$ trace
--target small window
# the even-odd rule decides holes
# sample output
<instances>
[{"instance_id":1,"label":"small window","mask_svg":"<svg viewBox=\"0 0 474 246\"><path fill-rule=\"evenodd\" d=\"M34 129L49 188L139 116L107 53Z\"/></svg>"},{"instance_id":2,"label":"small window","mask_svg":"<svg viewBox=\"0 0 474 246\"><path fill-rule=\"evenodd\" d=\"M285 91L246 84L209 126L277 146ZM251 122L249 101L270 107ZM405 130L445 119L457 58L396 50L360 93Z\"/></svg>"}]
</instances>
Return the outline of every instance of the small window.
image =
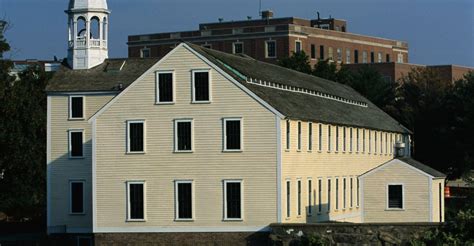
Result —
<instances>
[{"instance_id":1,"label":"small window","mask_svg":"<svg viewBox=\"0 0 474 246\"><path fill-rule=\"evenodd\" d=\"M324 58L324 46L322 45L320 45L320 59L323 60L324 60L325 56Z\"/></svg>"},{"instance_id":2,"label":"small window","mask_svg":"<svg viewBox=\"0 0 474 246\"><path fill-rule=\"evenodd\" d=\"M228 220L236 220L234 219L240 220L243 218L242 213L242 182L240 181L235 181L225 180L224 182L225 190L224 188L225 194L224 193L225 199L225 219Z\"/></svg>"},{"instance_id":3,"label":"small window","mask_svg":"<svg viewBox=\"0 0 474 246\"><path fill-rule=\"evenodd\" d=\"M367 63L368 62L367 51L363 51L363 52L362 56L363 54L362 63Z\"/></svg>"},{"instance_id":4,"label":"small window","mask_svg":"<svg viewBox=\"0 0 474 246\"><path fill-rule=\"evenodd\" d=\"M331 179L328 179L327 182L328 182L327 185L327 211L330 212L331 208Z\"/></svg>"},{"instance_id":5,"label":"small window","mask_svg":"<svg viewBox=\"0 0 474 246\"><path fill-rule=\"evenodd\" d=\"M69 130L69 157L72 158L82 158L83 156L83 130Z\"/></svg>"},{"instance_id":6,"label":"small window","mask_svg":"<svg viewBox=\"0 0 474 246\"><path fill-rule=\"evenodd\" d=\"M151 52L149 48L144 48L140 50L140 57L143 58L149 58L151 56Z\"/></svg>"},{"instance_id":7,"label":"small window","mask_svg":"<svg viewBox=\"0 0 474 246\"><path fill-rule=\"evenodd\" d=\"M374 52L370 52L370 62L373 63L375 62L375 56Z\"/></svg>"},{"instance_id":8,"label":"small window","mask_svg":"<svg viewBox=\"0 0 474 246\"><path fill-rule=\"evenodd\" d=\"M368 141L369 144L368 149L368 153L370 154L372 151L372 134L370 130L368 132L368 138L369 136Z\"/></svg>"},{"instance_id":9,"label":"small window","mask_svg":"<svg viewBox=\"0 0 474 246\"><path fill-rule=\"evenodd\" d=\"M265 42L266 50L265 48L266 53L266 55L265 53L266 58L276 58L276 41L274 40L270 40Z\"/></svg>"},{"instance_id":10,"label":"small window","mask_svg":"<svg viewBox=\"0 0 474 246\"><path fill-rule=\"evenodd\" d=\"M291 183L288 179L288 181L286 181L286 216L288 219L291 215Z\"/></svg>"},{"instance_id":11,"label":"small window","mask_svg":"<svg viewBox=\"0 0 474 246\"><path fill-rule=\"evenodd\" d=\"M360 130L358 127L356 130L356 152L359 152L360 148Z\"/></svg>"},{"instance_id":12,"label":"small window","mask_svg":"<svg viewBox=\"0 0 474 246\"><path fill-rule=\"evenodd\" d=\"M346 146L347 140L346 136L347 134L346 135L347 130L346 132L346 127L343 127L343 152L347 151L346 150Z\"/></svg>"},{"instance_id":13,"label":"small window","mask_svg":"<svg viewBox=\"0 0 474 246\"><path fill-rule=\"evenodd\" d=\"M336 53L337 51L337 62L340 63L342 62L342 50L341 48L337 48Z\"/></svg>"},{"instance_id":14,"label":"small window","mask_svg":"<svg viewBox=\"0 0 474 246\"><path fill-rule=\"evenodd\" d=\"M128 214L127 219L131 221L136 220L145 220L145 186L144 188L145 183L143 182L127 182L127 190L128 190L127 194L128 198L127 197L128 203Z\"/></svg>"},{"instance_id":15,"label":"small window","mask_svg":"<svg viewBox=\"0 0 474 246\"><path fill-rule=\"evenodd\" d=\"M310 151L312 150L313 140L313 135L312 124L310 121L308 124L308 150Z\"/></svg>"},{"instance_id":16,"label":"small window","mask_svg":"<svg viewBox=\"0 0 474 246\"><path fill-rule=\"evenodd\" d=\"M357 195L356 193L357 204L356 202L358 208L359 206L359 201L360 197L359 195L360 191L359 180L357 177L357 184L356 189Z\"/></svg>"},{"instance_id":17,"label":"small window","mask_svg":"<svg viewBox=\"0 0 474 246\"><path fill-rule=\"evenodd\" d=\"M230 119L224 119L224 151L238 151L242 150L242 120L239 118L232 119L228 118Z\"/></svg>"},{"instance_id":18,"label":"small window","mask_svg":"<svg viewBox=\"0 0 474 246\"><path fill-rule=\"evenodd\" d=\"M387 63L390 62L390 54L386 54L386 61Z\"/></svg>"},{"instance_id":19,"label":"small window","mask_svg":"<svg viewBox=\"0 0 474 246\"><path fill-rule=\"evenodd\" d=\"M192 72L193 88L193 103L206 102L210 102L210 74L209 70L204 71L200 70L197 70Z\"/></svg>"},{"instance_id":20,"label":"small window","mask_svg":"<svg viewBox=\"0 0 474 246\"><path fill-rule=\"evenodd\" d=\"M356 50L354 50L354 63L357 64L359 63L359 52L356 48Z\"/></svg>"},{"instance_id":21,"label":"small window","mask_svg":"<svg viewBox=\"0 0 474 246\"><path fill-rule=\"evenodd\" d=\"M346 209L346 206L347 202L346 204L347 189L346 178L343 178L343 209Z\"/></svg>"},{"instance_id":22,"label":"small window","mask_svg":"<svg viewBox=\"0 0 474 246\"><path fill-rule=\"evenodd\" d=\"M312 215L312 211L313 203L312 204L313 193L312 180L310 179L308 179L308 209L307 211L309 216Z\"/></svg>"},{"instance_id":23,"label":"small window","mask_svg":"<svg viewBox=\"0 0 474 246\"><path fill-rule=\"evenodd\" d=\"M330 47L328 49L328 57L329 61L333 61L334 60L333 53L333 49L334 48Z\"/></svg>"},{"instance_id":24,"label":"small window","mask_svg":"<svg viewBox=\"0 0 474 246\"><path fill-rule=\"evenodd\" d=\"M296 40L295 43L295 53L300 53L302 50L302 42L298 40Z\"/></svg>"},{"instance_id":25,"label":"small window","mask_svg":"<svg viewBox=\"0 0 474 246\"><path fill-rule=\"evenodd\" d=\"M322 194L321 196L322 192L322 179L319 179L318 182L318 195L317 193L318 199L318 212L321 213L322 211Z\"/></svg>"},{"instance_id":26,"label":"small window","mask_svg":"<svg viewBox=\"0 0 474 246\"><path fill-rule=\"evenodd\" d=\"M319 128L318 143L318 150L321 151L322 151L322 126L323 125L319 124Z\"/></svg>"},{"instance_id":27,"label":"small window","mask_svg":"<svg viewBox=\"0 0 474 246\"><path fill-rule=\"evenodd\" d=\"M350 49L346 49L346 64L350 64L351 62L351 51Z\"/></svg>"},{"instance_id":28,"label":"small window","mask_svg":"<svg viewBox=\"0 0 474 246\"><path fill-rule=\"evenodd\" d=\"M156 95L156 99L157 103L165 104L166 103L172 103L174 99L173 97L174 91L174 79L173 72L157 72L156 77L156 84L157 82L156 88L157 92Z\"/></svg>"},{"instance_id":29,"label":"small window","mask_svg":"<svg viewBox=\"0 0 474 246\"><path fill-rule=\"evenodd\" d=\"M383 134L384 133L380 132L380 154L383 154L384 151L383 146L384 141L383 138Z\"/></svg>"},{"instance_id":30,"label":"small window","mask_svg":"<svg viewBox=\"0 0 474 246\"><path fill-rule=\"evenodd\" d=\"M141 153L145 152L145 136L144 131L145 133L145 126L144 128L145 122L143 121L127 121L127 129L128 143L128 147L127 152L130 153Z\"/></svg>"},{"instance_id":31,"label":"small window","mask_svg":"<svg viewBox=\"0 0 474 246\"><path fill-rule=\"evenodd\" d=\"M335 145L335 152L338 152L339 150L339 128L340 127L336 126L336 130Z\"/></svg>"},{"instance_id":32,"label":"small window","mask_svg":"<svg viewBox=\"0 0 474 246\"><path fill-rule=\"evenodd\" d=\"M377 61L378 63L382 63L382 58L383 56L381 52L378 52L377 55Z\"/></svg>"},{"instance_id":33,"label":"small window","mask_svg":"<svg viewBox=\"0 0 474 246\"><path fill-rule=\"evenodd\" d=\"M302 206L301 199L302 199L301 196L301 180L298 180L297 183L297 215L300 216L301 214L301 204Z\"/></svg>"},{"instance_id":34,"label":"small window","mask_svg":"<svg viewBox=\"0 0 474 246\"><path fill-rule=\"evenodd\" d=\"M338 183L339 179L337 177L335 180L335 210L338 210L339 208L339 181Z\"/></svg>"},{"instance_id":35,"label":"small window","mask_svg":"<svg viewBox=\"0 0 474 246\"><path fill-rule=\"evenodd\" d=\"M353 178L350 178L350 208L354 207L353 206Z\"/></svg>"},{"instance_id":36,"label":"small window","mask_svg":"<svg viewBox=\"0 0 474 246\"><path fill-rule=\"evenodd\" d=\"M313 44L311 44L311 59L316 59L316 46Z\"/></svg>"},{"instance_id":37,"label":"small window","mask_svg":"<svg viewBox=\"0 0 474 246\"><path fill-rule=\"evenodd\" d=\"M192 145L192 139L193 141L192 132L192 120L175 120L175 152L190 152L193 150Z\"/></svg>"},{"instance_id":38,"label":"small window","mask_svg":"<svg viewBox=\"0 0 474 246\"><path fill-rule=\"evenodd\" d=\"M289 150L290 148L290 125L291 127L290 122L288 119L286 122L286 149Z\"/></svg>"},{"instance_id":39,"label":"small window","mask_svg":"<svg viewBox=\"0 0 474 246\"><path fill-rule=\"evenodd\" d=\"M84 97L82 96L70 96L69 99L69 107L70 105L69 115L70 119L84 119L84 108L85 106L84 101Z\"/></svg>"},{"instance_id":40,"label":"small window","mask_svg":"<svg viewBox=\"0 0 474 246\"><path fill-rule=\"evenodd\" d=\"M350 140L349 145L349 151L352 152L353 150L353 128L350 128L350 135L349 142Z\"/></svg>"},{"instance_id":41,"label":"small window","mask_svg":"<svg viewBox=\"0 0 474 246\"><path fill-rule=\"evenodd\" d=\"M388 209L402 209L404 208L403 203L403 185L399 184L389 184L388 187L388 205L387 203Z\"/></svg>"},{"instance_id":42,"label":"small window","mask_svg":"<svg viewBox=\"0 0 474 246\"><path fill-rule=\"evenodd\" d=\"M176 181L175 184L175 192L176 216L176 220L192 220L193 218L193 202L192 185L192 181Z\"/></svg>"},{"instance_id":43,"label":"small window","mask_svg":"<svg viewBox=\"0 0 474 246\"><path fill-rule=\"evenodd\" d=\"M298 122L298 140L297 145L298 143L297 150L301 150L301 140L302 136L301 135L302 131L301 126L301 122Z\"/></svg>"},{"instance_id":44,"label":"small window","mask_svg":"<svg viewBox=\"0 0 474 246\"><path fill-rule=\"evenodd\" d=\"M332 126L328 125L328 152L332 151L331 150L331 127Z\"/></svg>"},{"instance_id":45,"label":"small window","mask_svg":"<svg viewBox=\"0 0 474 246\"><path fill-rule=\"evenodd\" d=\"M70 213L73 214L83 214L84 212L84 181L70 181Z\"/></svg>"},{"instance_id":46,"label":"small window","mask_svg":"<svg viewBox=\"0 0 474 246\"><path fill-rule=\"evenodd\" d=\"M404 58L403 54L399 53L398 55L397 53L397 62L399 63L403 63L404 62Z\"/></svg>"},{"instance_id":47,"label":"small window","mask_svg":"<svg viewBox=\"0 0 474 246\"><path fill-rule=\"evenodd\" d=\"M243 54L244 52L244 44L241 42L234 42L233 45L233 54Z\"/></svg>"}]
</instances>

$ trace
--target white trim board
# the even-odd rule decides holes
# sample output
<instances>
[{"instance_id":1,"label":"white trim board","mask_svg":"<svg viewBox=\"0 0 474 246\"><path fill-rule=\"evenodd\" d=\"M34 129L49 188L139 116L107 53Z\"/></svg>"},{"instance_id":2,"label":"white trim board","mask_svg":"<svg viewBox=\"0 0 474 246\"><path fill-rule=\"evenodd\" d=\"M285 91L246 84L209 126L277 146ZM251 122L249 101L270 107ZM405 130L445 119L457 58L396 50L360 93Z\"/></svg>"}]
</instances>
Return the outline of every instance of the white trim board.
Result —
<instances>
[{"instance_id":1,"label":"white trim board","mask_svg":"<svg viewBox=\"0 0 474 246\"><path fill-rule=\"evenodd\" d=\"M428 174L423 171L412 166L406 163L401 160L397 159L393 159L391 160L386 162L374 168L359 176L362 179L374 173L387 167L391 165L398 164L404 165L404 166L416 171L419 173L424 175L432 179L434 178L434 177Z\"/></svg>"},{"instance_id":2,"label":"white trim board","mask_svg":"<svg viewBox=\"0 0 474 246\"><path fill-rule=\"evenodd\" d=\"M282 142L281 136L282 138L281 127L281 119L277 116L275 116L276 124L276 138L277 136L276 143L276 151L277 149L276 162L277 165L276 170L276 175L277 175L276 179L277 185L276 183L277 191L277 205L276 203L277 209L277 223L281 223L282 221L282 144L281 146Z\"/></svg>"},{"instance_id":3,"label":"white trim board","mask_svg":"<svg viewBox=\"0 0 474 246\"><path fill-rule=\"evenodd\" d=\"M199 226L174 226L142 227L131 226L129 227L100 227L95 229L92 233L132 233L136 232L141 233L164 232L266 232L271 231L271 228L266 225L262 226L217 226L213 227Z\"/></svg>"},{"instance_id":4,"label":"white trim board","mask_svg":"<svg viewBox=\"0 0 474 246\"><path fill-rule=\"evenodd\" d=\"M47 99L47 150L46 159L47 171L46 175L47 189L47 202L46 206L47 208L47 233L48 235L53 232L50 230L51 224L51 211L52 213L51 204L51 158L51 139L52 141L51 132L51 122L52 98L48 94Z\"/></svg>"}]
</instances>

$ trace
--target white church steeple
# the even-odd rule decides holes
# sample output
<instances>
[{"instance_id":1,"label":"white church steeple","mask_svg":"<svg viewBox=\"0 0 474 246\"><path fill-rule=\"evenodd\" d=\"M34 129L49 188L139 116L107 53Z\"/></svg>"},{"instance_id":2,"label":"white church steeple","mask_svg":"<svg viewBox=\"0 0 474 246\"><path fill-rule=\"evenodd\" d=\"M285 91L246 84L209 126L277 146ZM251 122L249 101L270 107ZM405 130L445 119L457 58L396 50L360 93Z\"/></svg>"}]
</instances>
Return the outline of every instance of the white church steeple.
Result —
<instances>
[{"instance_id":1,"label":"white church steeple","mask_svg":"<svg viewBox=\"0 0 474 246\"><path fill-rule=\"evenodd\" d=\"M108 9L106 0L70 0L68 10L64 11L68 14L68 30L69 34L68 45L68 64L74 69L89 69L104 62L104 60L108 58L108 23L110 11Z\"/></svg>"}]
</instances>

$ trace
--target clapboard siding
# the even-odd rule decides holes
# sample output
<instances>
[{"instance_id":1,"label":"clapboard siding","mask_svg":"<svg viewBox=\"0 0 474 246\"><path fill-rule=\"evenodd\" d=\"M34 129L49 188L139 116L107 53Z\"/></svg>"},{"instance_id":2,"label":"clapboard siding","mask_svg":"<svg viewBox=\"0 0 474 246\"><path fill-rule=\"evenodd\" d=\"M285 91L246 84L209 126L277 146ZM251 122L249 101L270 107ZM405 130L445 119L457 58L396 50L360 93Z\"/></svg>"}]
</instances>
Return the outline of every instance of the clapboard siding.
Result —
<instances>
[{"instance_id":1,"label":"clapboard siding","mask_svg":"<svg viewBox=\"0 0 474 246\"><path fill-rule=\"evenodd\" d=\"M428 222L430 218L430 193L433 191L429 189L430 178L419 171L409 167L405 164L396 163L394 164L389 164L369 175L363 177L361 181L364 187L363 191L364 211L364 222ZM404 210L387 210L387 185L390 183L400 183L404 185Z\"/></svg>"},{"instance_id":2,"label":"clapboard siding","mask_svg":"<svg viewBox=\"0 0 474 246\"><path fill-rule=\"evenodd\" d=\"M332 220L347 221L357 221L361 218L356 219L352 218L361 212L356 205L357 197L357 179L359 175L389 160L393 159L394 153L390 146L390 134L393 138L392 149L396 139L402 138L400 134L394 133L388 133L388 138L387 148L383 143L383 154L380 150L380 131L364 129L359 129L359 151L357 151L357 128L353 128L353 140L352 153L350 149L350 127L346 127L346 151L343 151L343 126L339 126L339 149L336 153L336 125L331 125L331 151L328 151L328 124L322 124L322 148L319 152L319 122L312 122L312 150L308 151L309 141L309 126L308 122L301 121L301 150L297 150L298 140L298 121L290 121L290 149L286 150L286 120L281 120L282 142L282 214L283 222L311 222ZM308 178L312 178L313 198L313 213L312 217L307 217L308 195L308 187L307 182ZM297 178L302 179L302 216L297 216ZM286 219L286 180L291 180L291 216ZM318 215L318 179L322 178L322 213ZM329 214L327 211L327 179L331 178L331 209ZM336 178L339 178L339 210L335 207ZM346 209L343 209L343 177L346 177ZM350 178L353 178L353 208L350 207ZM366 130L366 142L365 151L363 151L363 130ZM375 132L377 136L377 153L374 152ZM371 135L371 150L369 154L369 131ZM385 142L385 131L382 138Z\"/></svg>"},{"instance_id":3,"label":"clapboard siding","mask_svg":"<svg viewBox=\"0 0 474 246\"><path fill-rule=\"evenodd\" d=\"M91 126L86 121L113 97L113 95L85 95L85 120L68 120L69 114L69 95L62 95L49 95L51 124L50 135L51 139L50 154L51 158L48 163L49 173L49 180L51 189L48 195L50 198L50 215L51 222L49 226L65 226L68 228L92 228L92 198L91 183L92 179L91 175L92 171L91 167ZM75 180L85 180L85 185L84 189L85 193L85 215L69 215L69 180ZM84 158L80 159L69 159L68 152L68 129L84 129Z\"/></svg>"},{"instance_id":4,"label":"clapboard siding","mask_svg":"<svg viewBox=\"0 0 474 246\"><path fill-rule=\"evenodd\" d=\"M275 115L268 110L212 68L212 102L208 104L191 104L191 69L211 68L182 45L160 64L155 66L142 80L137 82L101 115L97 119L97 228L116 227L191 226L227 226L266 225L276 221L276 124ZM223 222L223 179L242 179L244 195L244 220L240 222ZM130 180L142 180L146 182L147 222L126 222L126 183ZM193 222L175 222L174 180L192 179L195 197L195 217ZM235 153L222 153L222 121L223 117L243 117L243 152ZM194 153L173 153L174 140L173 119L192 118L194 126ZM155 105L155 74L156 70L174 70L176 103L172 105ZM126 120L142 119L146 121L146 154L126 154Z\"/></svg>"},{"instance_id":5,"label":"clapboard siding","mask_svg":"<svg viewBox=\"0 0 474 246\"><path fill-rule=\"evenodd\" d=\"M432 205L433 207L432 212L432 216L433 222L444 222L444 183L445 179L434 179L432 182L432 198L433 202ZM441 203L441 219L440 216L440 201ZM441 184L441 194L439 188L439 187Z\"/></svg>"}]
</instances>

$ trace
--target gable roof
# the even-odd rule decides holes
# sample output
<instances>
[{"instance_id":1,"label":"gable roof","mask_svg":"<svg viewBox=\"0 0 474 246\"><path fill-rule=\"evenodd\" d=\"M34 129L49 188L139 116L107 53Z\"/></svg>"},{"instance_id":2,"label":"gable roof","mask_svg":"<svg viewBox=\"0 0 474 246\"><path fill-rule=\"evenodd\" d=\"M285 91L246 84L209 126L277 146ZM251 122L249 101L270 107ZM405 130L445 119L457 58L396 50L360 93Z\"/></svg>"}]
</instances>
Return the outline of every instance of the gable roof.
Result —
<instances>
[{"instance_id":1,"label":"gable roof","mask_svg":"<svg viewBox=\"0 0 474 246\"><path fill-rule=\"evenodd\" d=\"M371 129L403 133L410 133L410 131L349 86L296 71L256 60L247 56L234 55L206 48L190 43L185 43L191 48L218 66L277 110L290 119L314 121L325 123L361 127Z\"/></svg>"},{"instance_id":2,"label":"gable roof","mask_svg":"<svg viewBox=\"0 0 474 246\"><path fill-rule=\"evenodd\" d=\"M387 166L388 165L398 163L402 163L409 166L409 167L413 168L422 173L432 178L446 178L446 175L422 163L415 160L410 157L398 157L394 159L393 159L382 164L358 176L361 177L366 176L375 172Z\"/></svg>"},{"instance_id":3,"label":"gable roof","mask_svg":"<svg viewBox=\"0 0 474 246\"><path fill-rule=\"evenodd\" d=\"M107 59L101 64L90 69L80 70L74 70L63 64L60 69L55 73L53 77L48 83L46 90L48 92L82 92L105 91L119 91L129 85L144 73L160 59L158 58L126 58L122 59Z\"/></svg>"}]
</instances>

